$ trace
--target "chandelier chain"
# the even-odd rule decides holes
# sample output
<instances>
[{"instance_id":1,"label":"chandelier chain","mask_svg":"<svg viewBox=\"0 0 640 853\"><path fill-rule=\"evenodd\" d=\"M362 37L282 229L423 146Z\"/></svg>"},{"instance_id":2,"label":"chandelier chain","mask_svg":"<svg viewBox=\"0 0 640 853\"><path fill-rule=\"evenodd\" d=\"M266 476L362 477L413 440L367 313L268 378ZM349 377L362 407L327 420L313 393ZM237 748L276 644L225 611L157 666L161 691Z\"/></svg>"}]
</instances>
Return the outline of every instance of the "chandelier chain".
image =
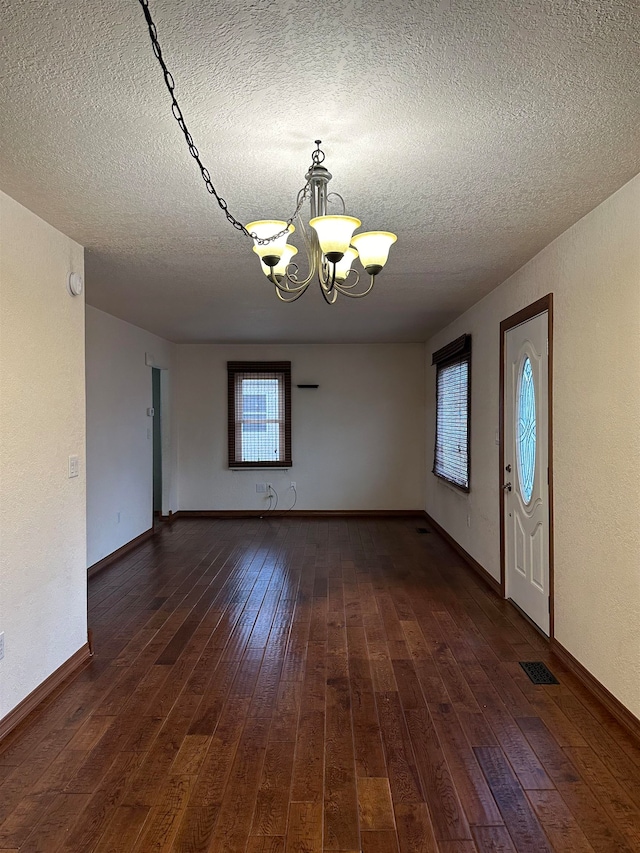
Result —
<instances>
[{"instance_id":1,"label":"chandelier chain","mask_svg":"<svg viewBox=\"0 0 640 853\"><path fill-rule=\"evenodd\" d=\"M307 196L311 180L310 176L299 194L299 201L293 214L286 222L286 228L268 238L258 239L256 235L248 231L244 224L237 219L231 212L225 199L219 195L214 186L209 172L200 159L200 154L188 129L182 111L175 94L175 81L164 60L157 33L157 29L149 9L149 0L138 0L143 10L151 41L153 52L161 67L167 89L172 101L171 111L183 134L190 154L198 166L207 190L216 200L220 208L233 227L247 236L257 240L261 244L267 244L287 234L289 229L300 210L304 200ZM317 148L312 155L312 163L310 170L321 163L326 158L317 141Z\"/></svg>"}]
</instances>

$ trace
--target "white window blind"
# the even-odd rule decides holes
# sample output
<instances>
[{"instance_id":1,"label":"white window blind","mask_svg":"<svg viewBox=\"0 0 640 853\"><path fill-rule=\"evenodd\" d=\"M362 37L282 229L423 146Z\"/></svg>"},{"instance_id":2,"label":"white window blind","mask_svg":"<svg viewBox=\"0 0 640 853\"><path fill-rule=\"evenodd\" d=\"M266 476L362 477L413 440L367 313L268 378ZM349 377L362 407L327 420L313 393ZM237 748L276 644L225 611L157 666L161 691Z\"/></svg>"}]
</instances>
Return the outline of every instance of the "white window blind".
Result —
<instances>
[{"instance_id":1,"label":"white window blind","mask_svg":"<svg viewBox=\"0 0 640 853\"><path fill-rule=\"evenodd\" d=\"M433 473L465 490L469 490L469 405L471 343L469 335L465 335L433 354L433 363L437 364L436 385L436 437Z\"/></svg>"},{"instance_id":2,"label":"white window blind","mask_svg":"<svg viewBox=\"0 0 640 853\"><path fill-rule=\"evenodd\" d=\"M254 374L237 374L235 384L235 424L237 461L246 462L281 462L284 458L284 389L281 375L265 373L259 376Z\"/></svg>"},{"instance_id":3,"label":"white window blind","mask_svg":"<svg viewBox=\"0 0 640 853\"><path fill-rule=\"evenodd\" d=\"M256 466L287 466L291 464L290 393L290 363L257 362L229 362L228 366L229 378L229 467Z\"/></svg>"}]
</instances>

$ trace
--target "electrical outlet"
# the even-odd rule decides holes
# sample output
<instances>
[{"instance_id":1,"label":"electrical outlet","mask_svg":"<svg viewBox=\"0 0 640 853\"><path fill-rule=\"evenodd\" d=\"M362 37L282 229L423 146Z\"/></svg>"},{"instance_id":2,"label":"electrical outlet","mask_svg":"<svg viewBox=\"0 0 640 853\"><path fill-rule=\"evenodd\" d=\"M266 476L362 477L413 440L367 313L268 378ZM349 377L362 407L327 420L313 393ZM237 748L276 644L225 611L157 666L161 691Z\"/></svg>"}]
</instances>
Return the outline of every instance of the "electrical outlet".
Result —
<instances>
[{"instance_id":1,"label":"electrical outlet","mask_svg":"<svg viewBox=\"0 0 640 853\"><path fill-rule=\"evenodd\" d=\"M266 483L267 492L270 493L271 493L272 489L272 484L268 482L269 483Z\"/></svg>"},{"instance_id":2,"label":"electrical outlet","mask_svg":"<svg viewBox=\"0 0 640 853\"><path fill-rule=\"evenodd\" d=\"M0 632L0 659L1 661L4 657L5 649L5 645L4 641L5 637L4 632Z\"/></svg>"},{"instance_id":3,"label":"electrical outlet","mask_svg":"<svg viewBox=\"0 0 640 853\"><path fill-rule=\"evenodd\" d=\"M75 478L79 476L79 457L75 455L70 455L68 461L68 478Z\"/></svg>"},{"instance_id":4,"label":"electrical outlet","mask_svg":"<svg viewBox=\"0 0 640 853\"><path fill-rule=\"evenodd\" d=\"M256 483L256 493L260 493L261 494L265 493L267 489L265 483Z\"/></svg>"},{"instance_id":5,"label":"electrical outlet","mask_svg":"<svg viewBox=\"0 0 640 853\"><path fill-rule=\"evenodd\" d=\"M290 484L290 488L295 490L296 488L296 483L295 481L291 481Z\"/></svg>"}]
</instances>

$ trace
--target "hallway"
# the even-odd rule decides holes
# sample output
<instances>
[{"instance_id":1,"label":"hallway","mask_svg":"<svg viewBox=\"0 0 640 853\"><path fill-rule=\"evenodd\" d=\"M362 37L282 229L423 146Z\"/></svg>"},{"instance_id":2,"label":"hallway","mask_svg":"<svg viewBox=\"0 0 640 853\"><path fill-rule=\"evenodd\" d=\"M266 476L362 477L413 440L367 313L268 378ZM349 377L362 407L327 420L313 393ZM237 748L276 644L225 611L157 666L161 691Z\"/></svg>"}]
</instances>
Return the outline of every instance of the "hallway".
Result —
<instances>
[{"instance_id":1,"label":"hallway","mask_svg":"<svg viewBox=\"0 0 640 853\"><path fill-rule=\"evenodd\" d=\"M89 618L95 653L90 663L0 744L0 853L143 853L161 851L236 853L538 853L633 853L640 850L640 747L547 649L547 643L507 604L499 600L441 539L419 518L181 519L89 581ZM517 661L546 661L561 684L549 686L532 685Z\"/></svg>"}]
</instances>

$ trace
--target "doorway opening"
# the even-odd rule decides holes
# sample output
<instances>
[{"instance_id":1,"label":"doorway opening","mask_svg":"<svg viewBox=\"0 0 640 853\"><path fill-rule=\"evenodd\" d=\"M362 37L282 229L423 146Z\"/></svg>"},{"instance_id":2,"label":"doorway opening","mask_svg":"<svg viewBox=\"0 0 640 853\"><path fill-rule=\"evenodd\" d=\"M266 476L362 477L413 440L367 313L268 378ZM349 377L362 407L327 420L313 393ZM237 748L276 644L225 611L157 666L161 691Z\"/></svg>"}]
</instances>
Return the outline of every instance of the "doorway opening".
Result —
<instances>
[{"instance_id":1,"label":"doorway opening","mask_svg":"<svg viewBox=\"0 0 640 853\"><path fill-rule=\"evenodd\" d=\"M153 521L159 520L162 513L162 437L161 412L161 370L157 368L152 368L152 390L153 422Z\"/></svg>"}]
</instances>

